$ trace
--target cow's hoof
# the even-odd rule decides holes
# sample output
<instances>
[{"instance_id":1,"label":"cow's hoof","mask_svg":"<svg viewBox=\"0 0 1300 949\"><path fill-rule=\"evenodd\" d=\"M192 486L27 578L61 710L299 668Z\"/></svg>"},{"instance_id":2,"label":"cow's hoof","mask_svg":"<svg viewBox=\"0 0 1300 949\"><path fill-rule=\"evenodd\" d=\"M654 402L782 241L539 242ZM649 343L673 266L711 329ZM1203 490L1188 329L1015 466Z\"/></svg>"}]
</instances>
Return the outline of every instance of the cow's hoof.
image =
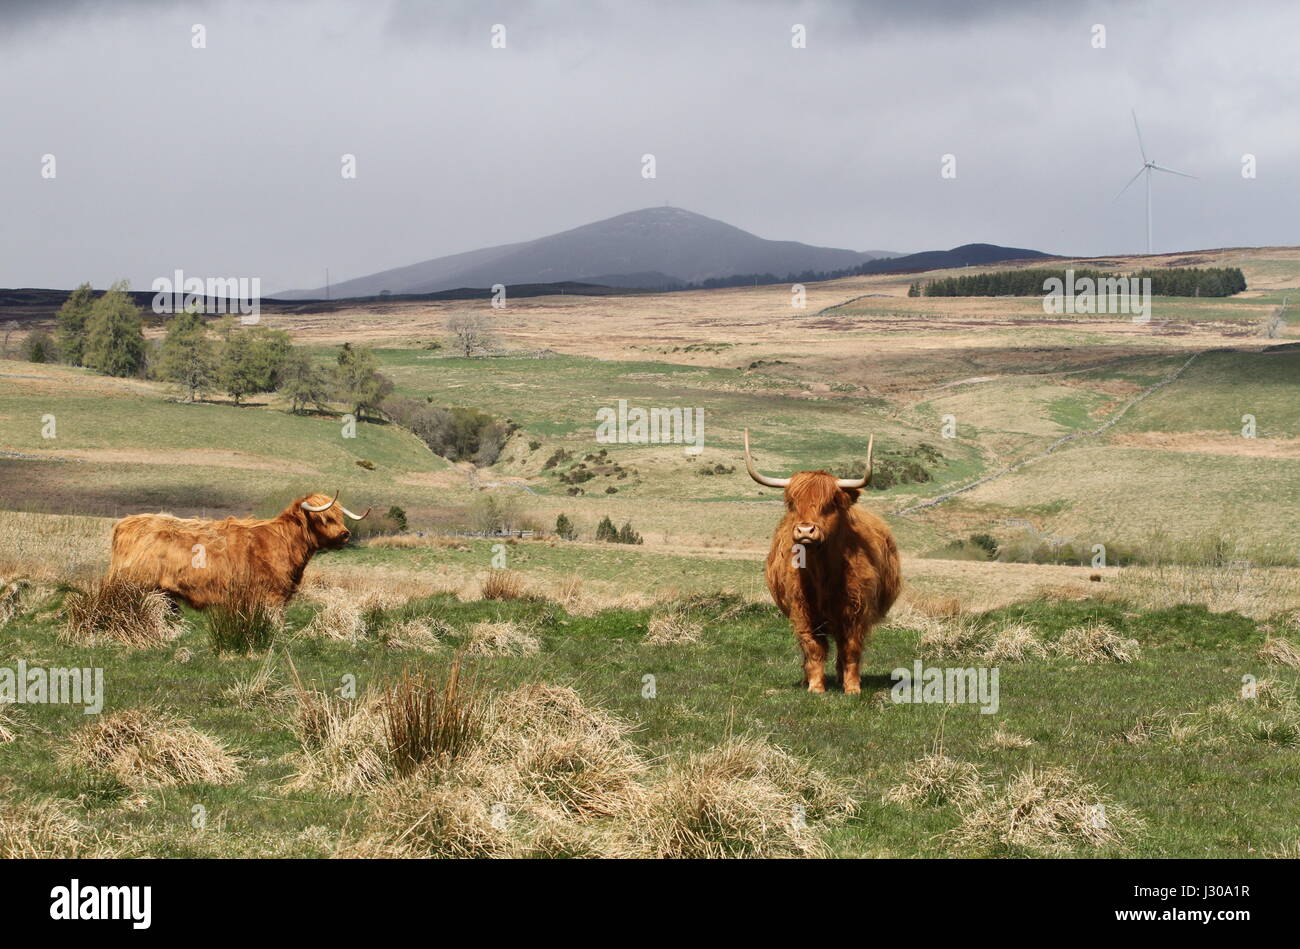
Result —
<instances>
[{"instance_id":1,"label":"cow's hoof","mask_svg":"<svg viewBox=\"0 0 1300 949\"><path fill-rule=\"evenodd\" d=\"M808 691L812 693L816 693L820 694L825 693L826 689L824 684L816 683L808 684Z\"/></svg>"},{"instance_id":2,"label":"cow's hoof","mask_svg":"<svg viewBox=\"0 0 1300 949\"><path fill-rule=\"evenodd\" d=\"M849 685L844 688L844 694L860 694L861 691L860 686L855 686Z\"/></svg>"}]
</instances>

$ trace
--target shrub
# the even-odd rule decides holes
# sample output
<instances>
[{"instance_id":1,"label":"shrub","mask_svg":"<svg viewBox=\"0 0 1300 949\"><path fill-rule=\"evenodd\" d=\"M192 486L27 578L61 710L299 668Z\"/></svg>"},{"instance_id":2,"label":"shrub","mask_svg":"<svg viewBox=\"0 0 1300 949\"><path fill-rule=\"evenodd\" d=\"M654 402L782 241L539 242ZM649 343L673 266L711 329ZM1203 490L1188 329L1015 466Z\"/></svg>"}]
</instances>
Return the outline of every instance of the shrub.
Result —
<instances>
[{"instance_id":1,"label":"shrub","mask_svg":"<svg viewBox=\"0 0 1300 949\"><path fill-rule=\"evenodd\" d=\"M388 510L386 516L395 526L396 533L405 533L408 529L408 522L406 513L403 508L393 504Z\"/></svg>"},{"instance_id":2,"label":"shrub","mask_svg":"<svg viewBox=\"0 0 1300 949\"><path fill-rule=\"evenodd\" d=\"M577 537L577 532L575 527L567 515L562 513L556 518L555 532L561 539L568 540L575 540Z\"/></svg>"}]
</instances>

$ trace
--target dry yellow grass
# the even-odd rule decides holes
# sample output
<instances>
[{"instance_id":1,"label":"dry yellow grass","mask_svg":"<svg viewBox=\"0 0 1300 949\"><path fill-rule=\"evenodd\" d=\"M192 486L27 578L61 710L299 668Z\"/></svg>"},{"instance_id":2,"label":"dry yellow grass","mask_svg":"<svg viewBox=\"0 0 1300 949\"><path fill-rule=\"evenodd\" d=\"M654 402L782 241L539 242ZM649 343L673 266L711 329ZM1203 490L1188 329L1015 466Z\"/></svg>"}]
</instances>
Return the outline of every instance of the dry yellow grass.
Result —
<instances>
[{"instance_id":1,"label":"dry yellow grass","mask_svg":"<svg viewBox=\"0 0 1300 949\"><path fill-rule=\"evenodd\" d=\"M977 797L963 807L960 825L943 838L955 846L983 854L1023 852L1034 855L1062 855L1079 849L1120 848L1144 829L1144 822L1129 808L1117 803L1102 791L1061 768L1036 769L1032 767L1015 775L999 792Z\"/></svg>"},{"instance_id":2,"label":"dry yellow grass","mask_svg":"<svg viewBox=\"0 0 1300 949\"><path fill-rule=\"evenodd\" d=\"M116 855L98 839L74 816L70 804L60 800L45 798L29 803L0 798L0 859L67 859L111 856Z\"/></svg>"},{"instance_id":3,"label":"dry yellow grass","mask_svg":"<svg viewBox=\"0 0 1300 949\"><path fill-rule=\"evenodd\" d=\"M100 720L75 732L61 757L66 764L83 768L128 787L142 789L197 783L223 784L232 782L242 775L242 770L234 757L223 744L162 709L126 710L105 716Z\"/></svg>"},{"instance_id":4,"label":"dry yellow grass","mask_svg":"<svg viewBox=\"0 0 1300 949\"><path fill-rule=\"evenodd\" d=\"M1266 641L1259 651L1259 655L1267 661L1273 662L1292 667L1300 667L1300 650L1295 643L1285 637L1271 636Z\"/></svg>"},{"instance_id":5,"label":"dry yellow grass","mask_svg":"<svg viewBox=\"0 0 1300 949\"><path fill-rule=\"evenodd\" d=\"M139 648L157 648L177 638L181 631L173 615L171 602L165 594L120 578L106 579L94 581L87 589L69 592L65 599L62 610L65 622L60 635L65 642L86 645L113 643Z\"/></svg>"},{"instance_id":6,"label":"dry yellow grass","mask_svg":"<svg viewBox=\"0 0 1300 949\"><path fill-rule=\"evenodd\" d=\"M691 620L685 611L678 609L654 615L649 620L647 634L643 641L643 645L678 645L699 642L702 632L702 624Z\"/></svg>"},{"instance_id":7,"label":"dry yellow grass","mask_svg":"<svg viewBox=\"0 0 1300 949\"><path fill-rule=\"evenodd\" d=\"M537 636L526 627L511 621L482 621L470 627L465 645L466 652L471 655L480 656L524 656L535 655L540 651L541 643Z\"/></svg>"},{"instance_id":8,"label":"dry yellow grass","mask_svg":"<svg viewBox=\"0 0 1300 949\"><path fill-rule=\"evenodd\" d=\"M907 808L934 807L973 802L986 792L979 771L975 764L955 760L937 750L910 763L906 770L906 781L885 791L883 802L898 804Z\"/></svg>"},{"instance_id":9,"label":"dry yellow grass","mask_svg":"<svg viewBox=\"0 0 1300 949\"><path fill-rule=\"evenodd\" d=\"M1121 638L1112 627L1103 622L1093 622L1066 630L1054 645L1054 650L1057 654L1090 664L1109 662L1132 662L1141 656L1141 650L1137 640Z\"/></svg>"}]
</instances>

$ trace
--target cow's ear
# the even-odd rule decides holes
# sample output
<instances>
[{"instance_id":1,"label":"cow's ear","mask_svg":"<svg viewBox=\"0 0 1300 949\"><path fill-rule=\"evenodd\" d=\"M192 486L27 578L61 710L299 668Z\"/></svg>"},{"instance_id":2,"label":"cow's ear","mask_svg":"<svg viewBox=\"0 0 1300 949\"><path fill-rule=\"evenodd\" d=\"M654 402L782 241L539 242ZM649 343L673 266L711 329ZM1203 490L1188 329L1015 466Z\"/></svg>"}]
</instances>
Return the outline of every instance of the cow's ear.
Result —
<instances>
[{"instance_id":1,"label":"cow's ear","mask_svg":"<svg viewBox=\"0 0 1300 949\"><path fill-rule=\"evenodd\" d=\"M851 506L856 503L860 495L860 489L856 488L841 488L840 490L846 499L846 506Z\"/></svg>"}]
</instances>

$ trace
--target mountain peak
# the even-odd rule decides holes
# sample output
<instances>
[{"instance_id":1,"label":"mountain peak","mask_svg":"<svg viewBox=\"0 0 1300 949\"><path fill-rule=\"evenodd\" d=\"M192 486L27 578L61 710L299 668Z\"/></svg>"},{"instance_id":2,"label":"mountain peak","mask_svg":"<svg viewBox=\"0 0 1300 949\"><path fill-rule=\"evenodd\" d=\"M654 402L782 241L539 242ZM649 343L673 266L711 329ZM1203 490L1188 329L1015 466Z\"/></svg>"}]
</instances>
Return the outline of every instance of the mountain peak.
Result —
<instances>
[{"instance_id":1,"label":"mountain peak","mask_svg":"<svg viewBox=\"0 0 1300 949\"><path fill-rule=\"evenodd\" d=\"M422 294L457 288L564 282L599 282L599 278L615 275L654 274L665 282L690 283L745 274L769 273L781 277L794 272L845 270L875 258L871 255L844 249L817 247L796 242L767 240L726 223L673 205L638 209L530 241L462 253L346 281L331 288L334 298L374 296L386 291L393 294ZM323 289L278 294L283 299L318 298L325 295Z\"/></svg>"}]
</instances>

